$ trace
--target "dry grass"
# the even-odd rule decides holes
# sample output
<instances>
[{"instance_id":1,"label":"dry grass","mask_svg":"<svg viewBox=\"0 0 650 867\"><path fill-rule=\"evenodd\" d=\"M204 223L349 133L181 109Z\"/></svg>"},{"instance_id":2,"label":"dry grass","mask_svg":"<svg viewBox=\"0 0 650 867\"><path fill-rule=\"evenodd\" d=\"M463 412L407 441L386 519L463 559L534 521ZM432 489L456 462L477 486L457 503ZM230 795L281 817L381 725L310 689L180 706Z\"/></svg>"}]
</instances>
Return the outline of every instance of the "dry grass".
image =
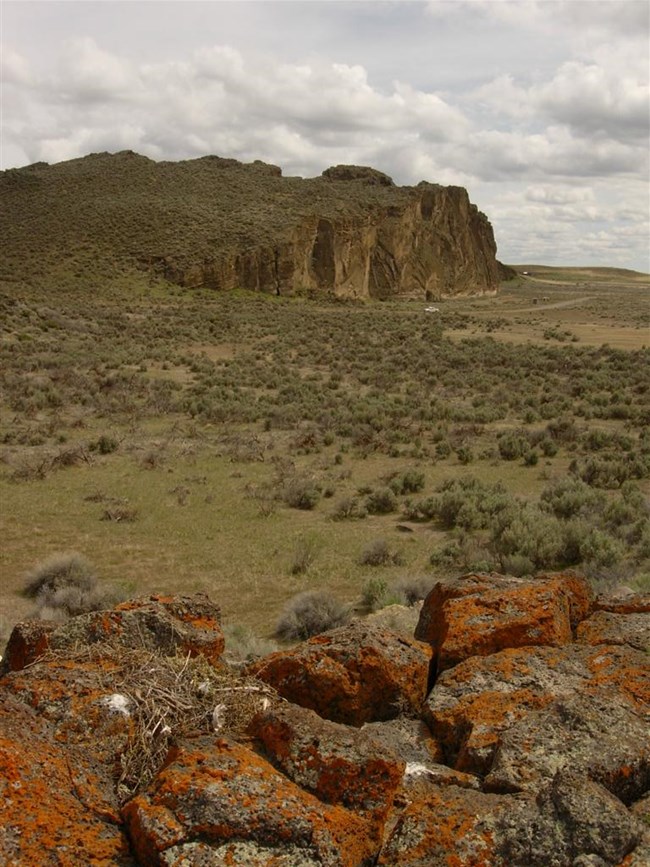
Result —
<instances>
[{"instance_id":1,"label":"dry grass","mask_svg":"<svg viewBox=\"0 0 650 867\"><path fill-rule=\"evenodd\" d=\"M119 756L115 784L120 802L124 803L149 784L164 763L171 742L184 737L215 733L240 738L244 736L250 719L277 696L272 688L256 679L244 677L227 667L215 668L200 656L179 656L167 657L139 649L126 649L122 646L103 642L74 650L52 651L39 658L36 665L59 659L72 660L80 664L102 662L96 669L86 667L87 676L95 677L97 691L106 690L105 701L113 700L116 712L127 712L132 723L126 744ZM108 663L110 682L106 673Z\"/></svg>"}]
</instances>

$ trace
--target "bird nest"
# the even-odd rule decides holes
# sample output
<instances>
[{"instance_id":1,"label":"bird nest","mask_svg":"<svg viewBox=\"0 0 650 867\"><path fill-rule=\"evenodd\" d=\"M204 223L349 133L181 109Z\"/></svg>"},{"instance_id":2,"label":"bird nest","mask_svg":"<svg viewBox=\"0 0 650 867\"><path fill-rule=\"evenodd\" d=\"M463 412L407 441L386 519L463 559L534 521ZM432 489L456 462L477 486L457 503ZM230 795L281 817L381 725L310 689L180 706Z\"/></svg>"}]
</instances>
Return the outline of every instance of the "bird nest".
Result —
<instances>
[{"instance_id":1,"label":"bird nest","mask_svg":"<svg viewBox=\"0 0 650 867\"><path fill-rule=\"evenodd\" d=\"M81 663L101 662L96 671L90 666L91 675L97 678L97 688L107 694L102 698L108 713L121 714L129 720L127 738L117 757L116 785L119 802L124 803L149 784L165 762L170 747L177 740L211 733L241 739L255 714L265 709L278 696L273 689L255 678L247 677L224 666L216 668L202 656L162 656L147 650L102 643L73 650L51 651L38 662L57 657Z\"/></svg>"}]
</instances>

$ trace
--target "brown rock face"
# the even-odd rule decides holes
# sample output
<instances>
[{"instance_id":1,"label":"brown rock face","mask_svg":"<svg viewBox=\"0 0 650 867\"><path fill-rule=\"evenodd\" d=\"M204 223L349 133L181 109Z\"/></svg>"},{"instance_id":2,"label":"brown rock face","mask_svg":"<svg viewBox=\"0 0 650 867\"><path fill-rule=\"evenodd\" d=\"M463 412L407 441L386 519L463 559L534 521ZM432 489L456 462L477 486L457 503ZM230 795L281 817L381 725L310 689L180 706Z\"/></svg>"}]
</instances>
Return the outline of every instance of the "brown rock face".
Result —
<instances>
[{"instance_id":1,"label":"brown rock face","mask_svg":"<svg viewBox=\"0 0 650 867\"><path fill-rule=\"evenodd\" d=\"M315 711L326 719L355 726L369 722L392 719L405 711L418 713L427 691L430 656L429 646L362 622L356 622L315 637L290 650L277 652L252 665L249 672L270 685L287 700Z\"/></svg>"},{"instance_id":2,"label":"brown rock face","mask_svg":"<svg viewBox=\"0 0 650 867\"><path fill-rule=\"evenodd\" d=\"M427 299L436 299L458 295L494 294L503 276L496 258L496 247L491 226L486 217L469 200L466 189L421 183L417 188L398 188L375 179L382 174L367 168L368 176L349 178L326 176L333 186L326 191L328 200L336 199L337 187L341 187L341 199L352 204L353 213L331 214L327 212L297 216L293 225L283 230L274 243L216 251L213 259L180 266L174 258L165 257L157 265L169 280L185 286L203 286L220 290L239 287L281 295L292 295L307 290L328 292L343 297L387 299L398 296ZM366 204L361 196L355 201L353 188L369 183L383 191L380 202ZM323 181L311 182L318 202Z\"/></svg>"}]
</instances>

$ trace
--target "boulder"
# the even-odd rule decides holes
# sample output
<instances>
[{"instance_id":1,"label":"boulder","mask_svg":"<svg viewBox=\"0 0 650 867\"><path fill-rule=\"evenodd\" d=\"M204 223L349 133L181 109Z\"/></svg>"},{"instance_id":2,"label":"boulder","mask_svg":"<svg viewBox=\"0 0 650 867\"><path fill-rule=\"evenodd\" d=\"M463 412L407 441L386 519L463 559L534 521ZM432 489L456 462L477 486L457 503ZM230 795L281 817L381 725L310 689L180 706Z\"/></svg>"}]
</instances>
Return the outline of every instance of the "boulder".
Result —
<instances>
[{"instance_id":1,"label":"boulder","mask_svg":"<svg viewBox=\"0 0 650 867\"><path fill-rule=\"evenodd\" d=\"M600 596L595 600L594 607L595 611L607 611L618 614L629 614L646 613L650 612L650 593L635 593L634 592L618 596Z\"/></svg>"},{"instance_id":2,"label":"boulder","mask_svg":"<svg viewBox=\"0 0 650 867\"><path fill-rule=\"evenodd\" d=\"M492 766L484 781L484 790L496 792L536 791L560 769L568 769L598 782L626 804L630 804L650 788L650 741L647 717L633 708L623 697L605 689L600 695L584 696L577 692L556 700L543 710L525 715L501 735Z\"/></svg>"},{"instance_id":3,"label":"boulder","mask_svg":"<svg viewBox=\"0 0 650 867\"><path fill-rule=\"evenodd\" d=\"M72 867L88 863L91 852L94 864L135 865L115 803L107 793L103 776L94 766L86 761L85 750L71 748L58 742L52 726L24 703L4 693L0 701L0 799L2 803L2 821L0 825L0 863L13 867L25 865L41 865L47 867Z\"/></svg>"},{"instance_id":4,"label":"boulder","mask_svg":"<svg viewBox=\"0 0 650 867\"><path fill-rule=\"evenodd\" d=\"M356 812L371 814L374 821L383 826L402 781L405 764L389 751L383 748L363 729L359 729L322 719L313 711L283 702L255 716L248 731L262 746L265 756L288 778L326 803L340 805Z\"/></svg>"},{"instance_id":5,"label":"boulder","mask_svg":"<svg viewBox=\"0 0 650 867\"><path fill-rule=\"evenodd\" d=\"M498 864L492 828L497 818L513 809L515 802L514 797L481 793L453 786L432 788L420 799L413 801L401 814L392 833L382 849L377 864L381 867L446 867L450 865L480 867L491 867Z\"/></svg>"},{"instance_id":6,"label":"boulder","mask_svg":"<svg viewBox=\"0 0 650 867\"><path fill-rule=\"evenodd\" d=\"M10 671L15 671L24 668L32 663L48 649L50 635L58 628L58 624L52 621L36 620L26 620L15 625L12 631L0 665L0 674Z\"/></svg>"},{"instance_id":7,"label":"boulder","mask_svg":"<svg viewBox=\"0 0 650 867\"><path fill-rule=\"evenodd\" d=\"M650 648L650 612L616 613L604 610L598 610L590 617L579 624L576 634L577 642L594 645L600 644L615 645L626 644L639 650L644 651Z\"/></svg>"},{"instance_id":8,"label":"boulder","mask_svg":"<svg viewBox=\"0 0 650 867\"><path fill-rule=\"evenodd\" d=\"M202 593L192 596L173 596L153 595L122 603L111 610L92 612L72 618L60 625L45 624L40 629L32 621L14 628L6 651L5 670L17 670L32 662L49 649L58 651L95 644L115 644L128 648L141 648L165 655L188 654L192 656L201 655L216 665L224 651L225 641L220 625L220 609Z\"/></svg>"},{"instance_id":9,"label":"boulder","mask_svg":"<svg viewBox=\"0 0 650 867\"><path fill-rule=\"evenodd\" d=\"M326 805L294 784L254 752L230 740L201 737L177 745L171 752L165 767L145 792L137 796L125 806L123 812L136 853L142 863L150 865L185 863L227 864L248 863L232 860L238 846L253 849L258 863L268 865L279 863L274 857L280 854L294 858L293 864L312 863L332 867L369 867L377 856L378 843L364 819L339 806ZM198 843L206 857L204 862L194 858ZM212 848L222 853L224 861L212 859ZM231 859L227 861L224 853L229 852Z\"/></svg>"},{"instance_id":10,"label":"boulder","mask_svg":"<svg viewBox=\"0 0 650 867\"><path fill-rule=\"evenodd\" d=\"M490 771L504 733L519 721L549 706L555 701L571 699L576 693L581 693L585 700L623 707L631 720L645 713L650 699L650 685L646 655L626 646L595 646L573 644L562 647L531 647L505 650L487 657L473 657L446 671L440 676L425 705L424 716L434 736L443 746L447 763L459 770L483 775ZM613 749L617 738L617 732L611 729L605 733ZM567 736L570 732L570 719L566 722Z\"/></svg>"},{"instance_id":11,"label":"boulder","mask_svg":"<svg viewBox=\"0 0 650 867\"><path fill-rule=\"evenodd\" d=\"M418 714L427 692L431 652L429 646L361 621L356 621L346 626L324 633L285 651L279 651L251 664L249 673L268 683L283 697L289 701L315 711L324 718L349 725L360 726L367 722L392 719L404 712Z\"/></svg>"},{"instance_id":12,"label":"boulder","mask_svg":"<svg viewBox=\"0 0 650 867\"><path fill-rule=\"evenodd\" d=\"M598 784L571 773L559 773L534 799L530 796L497 795L453 787L439 788L406 808L381 853L377 864L381 867L448 867L452 864L485 867L572 867L579 864L614 867L642 842L642 827L621 802Z\"/></svg>"},{"instance_id":13,"label":"boulder","mask_svg":"<svg viewBox=\"0 0 650 867\"><path fill-rule=\"evenodd\" d=\"M540 575L533 579L524 579L490 573L474 573L436 584L425 600L415 632L415 637L432 645L437 671L441 672L473 656L486 656L504 649L528 646L559 646L572 641L572 630L589 614L592 604L592 593L585 579L572 572Z\"/></svg>"},{"instance_id":14,"label":"boulder","mask_svg":"<svg viewBox=\"0 0 650 867\"><path fill-rule=\"evenodd\" d=\"M434 739L429 728L423 720L410 718L401 716L396 719L363 724L362 730L379 745L387 751L395 754L405 763L431 765L438 765L444 759L442 747L439 742Z\"/></svg>"}]
</instances>

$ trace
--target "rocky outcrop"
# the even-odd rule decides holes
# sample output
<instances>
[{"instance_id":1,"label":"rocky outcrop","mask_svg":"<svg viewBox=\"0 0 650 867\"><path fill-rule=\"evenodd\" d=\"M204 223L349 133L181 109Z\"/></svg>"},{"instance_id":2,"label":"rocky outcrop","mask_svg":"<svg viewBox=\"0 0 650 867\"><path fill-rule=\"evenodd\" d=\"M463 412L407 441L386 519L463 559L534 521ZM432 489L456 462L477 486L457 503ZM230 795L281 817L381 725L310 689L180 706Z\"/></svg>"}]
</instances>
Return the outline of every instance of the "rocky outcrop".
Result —
<instances>
[{"instance_id":1,"label":"rocky outcrop","mask_svg":"<svg viewBox=\"0 0 650 867\"><path fill-rule=\"evenodd\" d=\"M14 632L0 687L0 795L3 800L0 863L11 865L229 865L281 867L631 867L648 864L650 799L650 677L646 642L649 616L648 598L594 599L586 581L575 573L547 574L531 580L479 573L436 584L423 605L415 641L375 623L356 622L259 660L244 672L232 672L222 662L223 641L217 608L205 597L149 597L59 624L20 624Z\"/></svg>"},{"instance_id":2,"label":"rocky outcrop","mask_svg":"<svg viewBox=\"0 0 650 867\"><path fill-rule=\"evenodd\" d=\"M172 257L161 257L153 264L171 281L187 287L206 287L220 290L238 287L281 295L291 295L307 291L328 292L340 297L385 299L396 297L439 299L456 295L494 294L504 276L496 259L496 247L491 226L486 217L470 202L465 189L421 183L417 188L395 188L387 177L371 169L356 168L356 172L323 174L338 187L345 186L341 199L353 200L355 213L301 215L271 243L216 251L214 257L186 265L180 264ZM363 184L380 185L385 194L381 202L364 205L363 199L355 202L349 187L356 188ZM389 190L393 190L394 201L389 201Z\"/></svg>"},{"instance_id":3,"label":"rocky outcrop","mask_svg":"<svg viewBox=\"0 0 650 867\"><path fill-rule=\"evenodd\" d=\"M63 258L74 256L76 280L137 269L152 272L185 287L225 290L239 288L277 294L325 293L346 298L429 298L494 293L501 281L515 275L495 260L496 248L491 222L469 200L466 189L423 182L413 187L397 187L387 175L370 167L334 166L316 178L283 177L280 168L255 161L249 165L213 156L181 162L156 162L131 152L95 154L54 165L40 164L0 173L0 192L10 218L0 222L3 250L15 279L44 280L60 277Z\"/></svg>"},{"instance_id":4,"label":"rocky outcrop","mask_svg":"<svg viewBox=\"0 0 650 867\"><path fill-rule=\"evenodd\" d=\"M418 712L426 695L431 652L428 645L396 635L391 632L360 621L313 638L288 651L280 651L252 665L248 672L270 685L288 701L313 710L330 720L356 726Z\"/></svg>"}]
</instances>

